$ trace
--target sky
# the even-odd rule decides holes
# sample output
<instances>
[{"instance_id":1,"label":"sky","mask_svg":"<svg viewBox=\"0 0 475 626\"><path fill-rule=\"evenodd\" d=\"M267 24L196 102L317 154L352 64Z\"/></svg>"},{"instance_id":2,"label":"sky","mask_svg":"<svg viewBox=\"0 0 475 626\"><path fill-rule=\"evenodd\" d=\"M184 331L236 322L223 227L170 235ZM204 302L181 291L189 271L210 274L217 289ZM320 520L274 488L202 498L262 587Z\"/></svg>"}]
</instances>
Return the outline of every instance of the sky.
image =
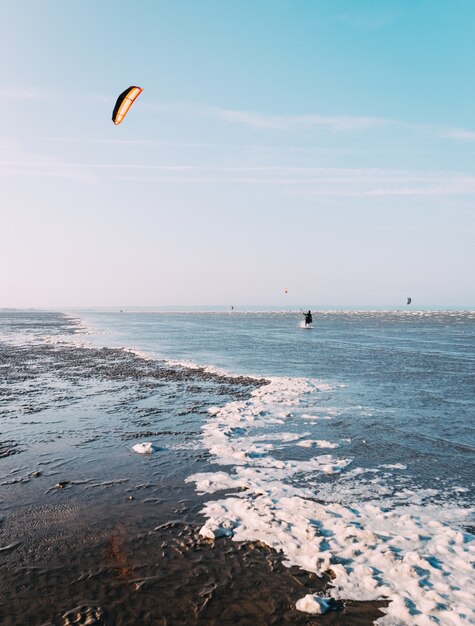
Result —
<instances>
[{"instance_id":1,"label":"sky","mask_svg":"<svg viewBox=\"0 0 475 626\"><path fill-rule=\"evenodd\" d=\"M474 0L171 0L0 0L0 307L161 306L208 305L399 306L411 295L415 306L475 306L475 82L472 75L475 65ZM110 118L118 94L132 84L144 88L122 124L115 127Z\"/></svg>"}]
</instances>

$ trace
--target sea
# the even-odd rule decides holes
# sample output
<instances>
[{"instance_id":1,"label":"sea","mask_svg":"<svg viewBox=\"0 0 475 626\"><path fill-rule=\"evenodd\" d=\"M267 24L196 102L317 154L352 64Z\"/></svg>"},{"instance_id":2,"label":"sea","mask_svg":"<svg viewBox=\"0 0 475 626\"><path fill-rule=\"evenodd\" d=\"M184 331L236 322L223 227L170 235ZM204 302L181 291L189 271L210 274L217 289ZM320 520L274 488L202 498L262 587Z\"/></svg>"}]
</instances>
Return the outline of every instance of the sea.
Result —
<instances>
[{"instance_id":1,"label":"sea","mask_svg":"<svg viewBox=\"0 0 475 626\"><path fill-rule=\"evenodd\" d=\"M475 517L475 311L416 310L408 307L403 310L313 310L313 327L305 328L300 310L91 310L0 312L0 345L22 352L22 368L30 368L28 350L37 351L36 363L52 358L52 351L67 350L67 382L45 383L39 392L30 376L18 377L10 385L0 384L2 435L0 465L5 484L26 479L25 470L17 467L15 452L28 449L38 464L54 458L53 468L63 467L56 453L60 444L64 461L81 458L97 471L106 458L108 471L101 475L102 482L146 478L151 466L141 463L153 457L154 469L163 471L175 454L200 456L196 468L184 463L177 479L200 496L200 538L215 544L222 540L243 544L258 542L281 556L284 566L332 578L323 592L303 593L294 606L302 615L317 616L330 612L342 601L385 601L382 615L374 622L383 626L475 625ZM142 387L134 396L123 385L127 359L133 359L136 380L149 368L163 367L167 373L148 394ZM74 351L92 351L108 393L84 384L84 358L74 357ZM135 405L135 421L113 416L118 401ZM177 428L182 415L191 416L192 429ZM98 412L99 398L117 398ZM74 371L83 367L81 377L71 383Z\"/></svg>"}]
</instances>

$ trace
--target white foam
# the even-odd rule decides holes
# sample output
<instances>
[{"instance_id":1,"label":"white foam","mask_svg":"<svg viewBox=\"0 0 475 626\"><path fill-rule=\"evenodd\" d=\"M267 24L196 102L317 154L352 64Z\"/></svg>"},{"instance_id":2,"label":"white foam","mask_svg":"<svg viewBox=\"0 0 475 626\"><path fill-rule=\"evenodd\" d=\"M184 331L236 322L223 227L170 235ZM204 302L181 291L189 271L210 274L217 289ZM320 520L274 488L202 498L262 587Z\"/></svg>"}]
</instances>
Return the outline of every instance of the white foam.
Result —
<instances>
[{"instance_id":1,"label":"white foam","mask_svg":"<svg viewBox=\"0 0 475 626\"><path fill-rule=\"evenodd\" d=\"M370 503L347 507L337 504L321 504L309 499L309 494L283 486L279 481L272 481L272 472L260 484L251 472L247 472L246 492L208 503L204 510L208 520L201 531L202 536L219 537L224 533L238 541L260 540L285 555L286 565L296 565L320 575L331 569L336 576L328 595L337 599L372 600L387 598L391 600L386 617L377 621L388 626L399 619L405 624L470 624L471 603L474 594L473 569L474 549L470 537L448 525L463 521L464 512L430 507L397 508L389 511ZM224 479L222 485L228 487L230 480Z\"/></svg>"},{"instance_id":2,"label":"white foam","mask_svg":"<svg viewBox=\"0 0 475 626\"><path fill-rule=\"evenodd\" d=\"M301 611L306 612L310 614L324 614L329 610L330 606L330 600L313 594L307 594L305 597L298 600L296 604L296 608Z\"/></svg>"},{"instance_id":3,"label":"white foam","mask_svg":"<svg viewBox=\"0 0 475 626\"><path fill-rule=\"evenodd\" d=\"M315 421L321 419L329 420L333 418L334 414L330 411L327 411L327 414L322 414L316 415L314 414L302 413L300 417L304 419L313 420Z\"/></svg>"},{"instance_id":4,"label":"white foam","mask_svg":"<svg viewBox=\"0 0 475 626\"><path fill-rule=\"evenodd\" d=\"M144 443L139 443L134 445L132 448L133 451L139 454L152 454L160 450L160 448L156 445L150 442L142 442Z\"/></svg>"},{"instance_id":5,"label":"white foam","mask_svg":"<svg viewBox=\"0 0 475 626\"><path fill-rule=\"evenodd\" d=\"M310 433L305 433L301 434L297 433L286 432L282 433L271 433L253 436L253 441L266 441L270 440L275 441L279 441L283 443L287 443L295 441L300 440L302 436L308 436Z\"/></svg>"},{"instance_id":6,"label":"white foam","mask_svg":"<svg viewBox=\"0 0 475 626\"><path fill-rule=\"evenodd\" d=\"M403 487L397 493L384 484L380 469L347 468L352 460L324 454L305 461L285 460L273 456L274 447L266 442L286 440L272 433L274 422L304 423L309 407L321 392L332 388L313 381L303 379L273 378L269 384L254 391L248 400L231 402L221 408L213 408L203 430L203 443L220 465L229 466L228 471L205 472L189 477L201 493L229 492L220 499L207 502L203 510L207 520L200 532L203 536L213 540L222 536L232 537L236 541L261 541L284 555L286 566L294 565L320 575L331 569L335 576L327 595L334 599L370 600L389 599L386 615L376 622L381 625L458 626L474 623L473 602L475 595L473 564L475 557L475 537L459 530L474 511L453 506L430 504L430 498L437 490L414 491ZM316 611L323 608L316 596L309 595L298 601L298 609ZM300 441L305 446L336 448L337 444L321 439ZM339 476L343 472L340 480L329 483L322 478L327 475ZM401 463L385 469L405 469ZM293 446L296 439L289 436L288 444ZM338 414L336 409L325 414ZM268 427L270 435L262 433Z\"/></svg>"},{"instance_id":7,"label":"white foam","mask_svg":"<svg viewBox=\"0 0 475 626\"><path fill-rule=\"evenodd\" d=\"M194 362L190 360L184 360L165 358L166 364L172 367L177 367L192 370L198 370L203 371L210 374L214 374L219 376L231 378L238 378L239 376L231 373L227 370L215 366L207 365L201 365ZM249 375L248 378L252 378L259 379L260 377L252 375Z\"/></svg>"}]
</instances>

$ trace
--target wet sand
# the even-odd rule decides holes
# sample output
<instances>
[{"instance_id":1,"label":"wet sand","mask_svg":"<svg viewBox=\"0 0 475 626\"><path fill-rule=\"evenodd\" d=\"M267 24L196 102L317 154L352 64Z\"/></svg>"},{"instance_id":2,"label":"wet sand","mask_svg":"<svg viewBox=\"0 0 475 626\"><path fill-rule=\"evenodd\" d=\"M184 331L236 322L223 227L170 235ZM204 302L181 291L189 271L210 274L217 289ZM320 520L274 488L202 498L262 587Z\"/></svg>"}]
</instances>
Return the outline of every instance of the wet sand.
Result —
<instances>
[{"instance_id":1,"label":"wet sand","mask_svg":"<svg viewBox=\"0 0 475 626\"><path fill-rule=\"evenodd\" d=\"M380 615L374 603L342 603L326 615L316 618L295 610L295 602L305 594L324 589L330 579L323 580L294 568L284 567L278 554L263 545L237 544L225 538L214 542L199 537L199 505L191 492L187 500L182 489L168 491L171 498L168 502L148 504L143 500L127 500L105 507L99 502L93 507L82 507L75 504L43 509L39 518L32 524L34 512L26 508L8 519L9 532L2 533L11 546L2 556L0 617L5 625L89 623L117 625L144 624L313 624L366 625Z\"/></svg>"},{"instance_id":2,"label":"wet sand","mask_svg":"<svg viewBox=\"0 0 475 626\"><path fill-rule=\"evenodd\" d=\"M29 342L16 345L0 344L0 622L8 626L86 624L130 625L241 624L307 624L367 626L381 615L377 603L341 602L324 616L313 617L295 610L295 602L307 593L324 590L331 581L331 572L325 580L282 564L281 556L263 545L237 543L225 538L213 542L200 537L202 499L184 479L191 474L211 467L207 452L200 447L198 436L209 406L247 397L251 390L264 382L245 378L233 379L202 371L174 368L121 350L75 347L64 340L60 343ZM75 322L57 314L45 314L38 326L38 338L46 327L51 335L75 334ZM145 457L130 451L136 441L154 441L160 448L159 453ZM21 320L21 330L34 328L37 316Z\"/></svg>"}]
</instances>

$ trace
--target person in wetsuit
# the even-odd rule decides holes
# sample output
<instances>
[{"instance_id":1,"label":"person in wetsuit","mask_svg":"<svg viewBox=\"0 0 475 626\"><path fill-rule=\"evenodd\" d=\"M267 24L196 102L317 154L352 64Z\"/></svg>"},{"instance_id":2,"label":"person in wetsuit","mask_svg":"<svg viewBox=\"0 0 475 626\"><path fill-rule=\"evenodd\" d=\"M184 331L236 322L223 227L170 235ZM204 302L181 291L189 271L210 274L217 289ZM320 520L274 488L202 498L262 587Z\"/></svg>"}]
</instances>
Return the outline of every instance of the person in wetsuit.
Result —
<instances>
[{"instance_id":1,"label":"person in wetsuit","mask_svg":"<svg viewBox=\"0 0 475 626\"><path fill-rule=\"evenodd\" d=\"M312 324L313 322L311 311L309 310L307 313L303 313L303 314L305 318L305 326L308 326Z\"/></svg>"}]
</instances>

